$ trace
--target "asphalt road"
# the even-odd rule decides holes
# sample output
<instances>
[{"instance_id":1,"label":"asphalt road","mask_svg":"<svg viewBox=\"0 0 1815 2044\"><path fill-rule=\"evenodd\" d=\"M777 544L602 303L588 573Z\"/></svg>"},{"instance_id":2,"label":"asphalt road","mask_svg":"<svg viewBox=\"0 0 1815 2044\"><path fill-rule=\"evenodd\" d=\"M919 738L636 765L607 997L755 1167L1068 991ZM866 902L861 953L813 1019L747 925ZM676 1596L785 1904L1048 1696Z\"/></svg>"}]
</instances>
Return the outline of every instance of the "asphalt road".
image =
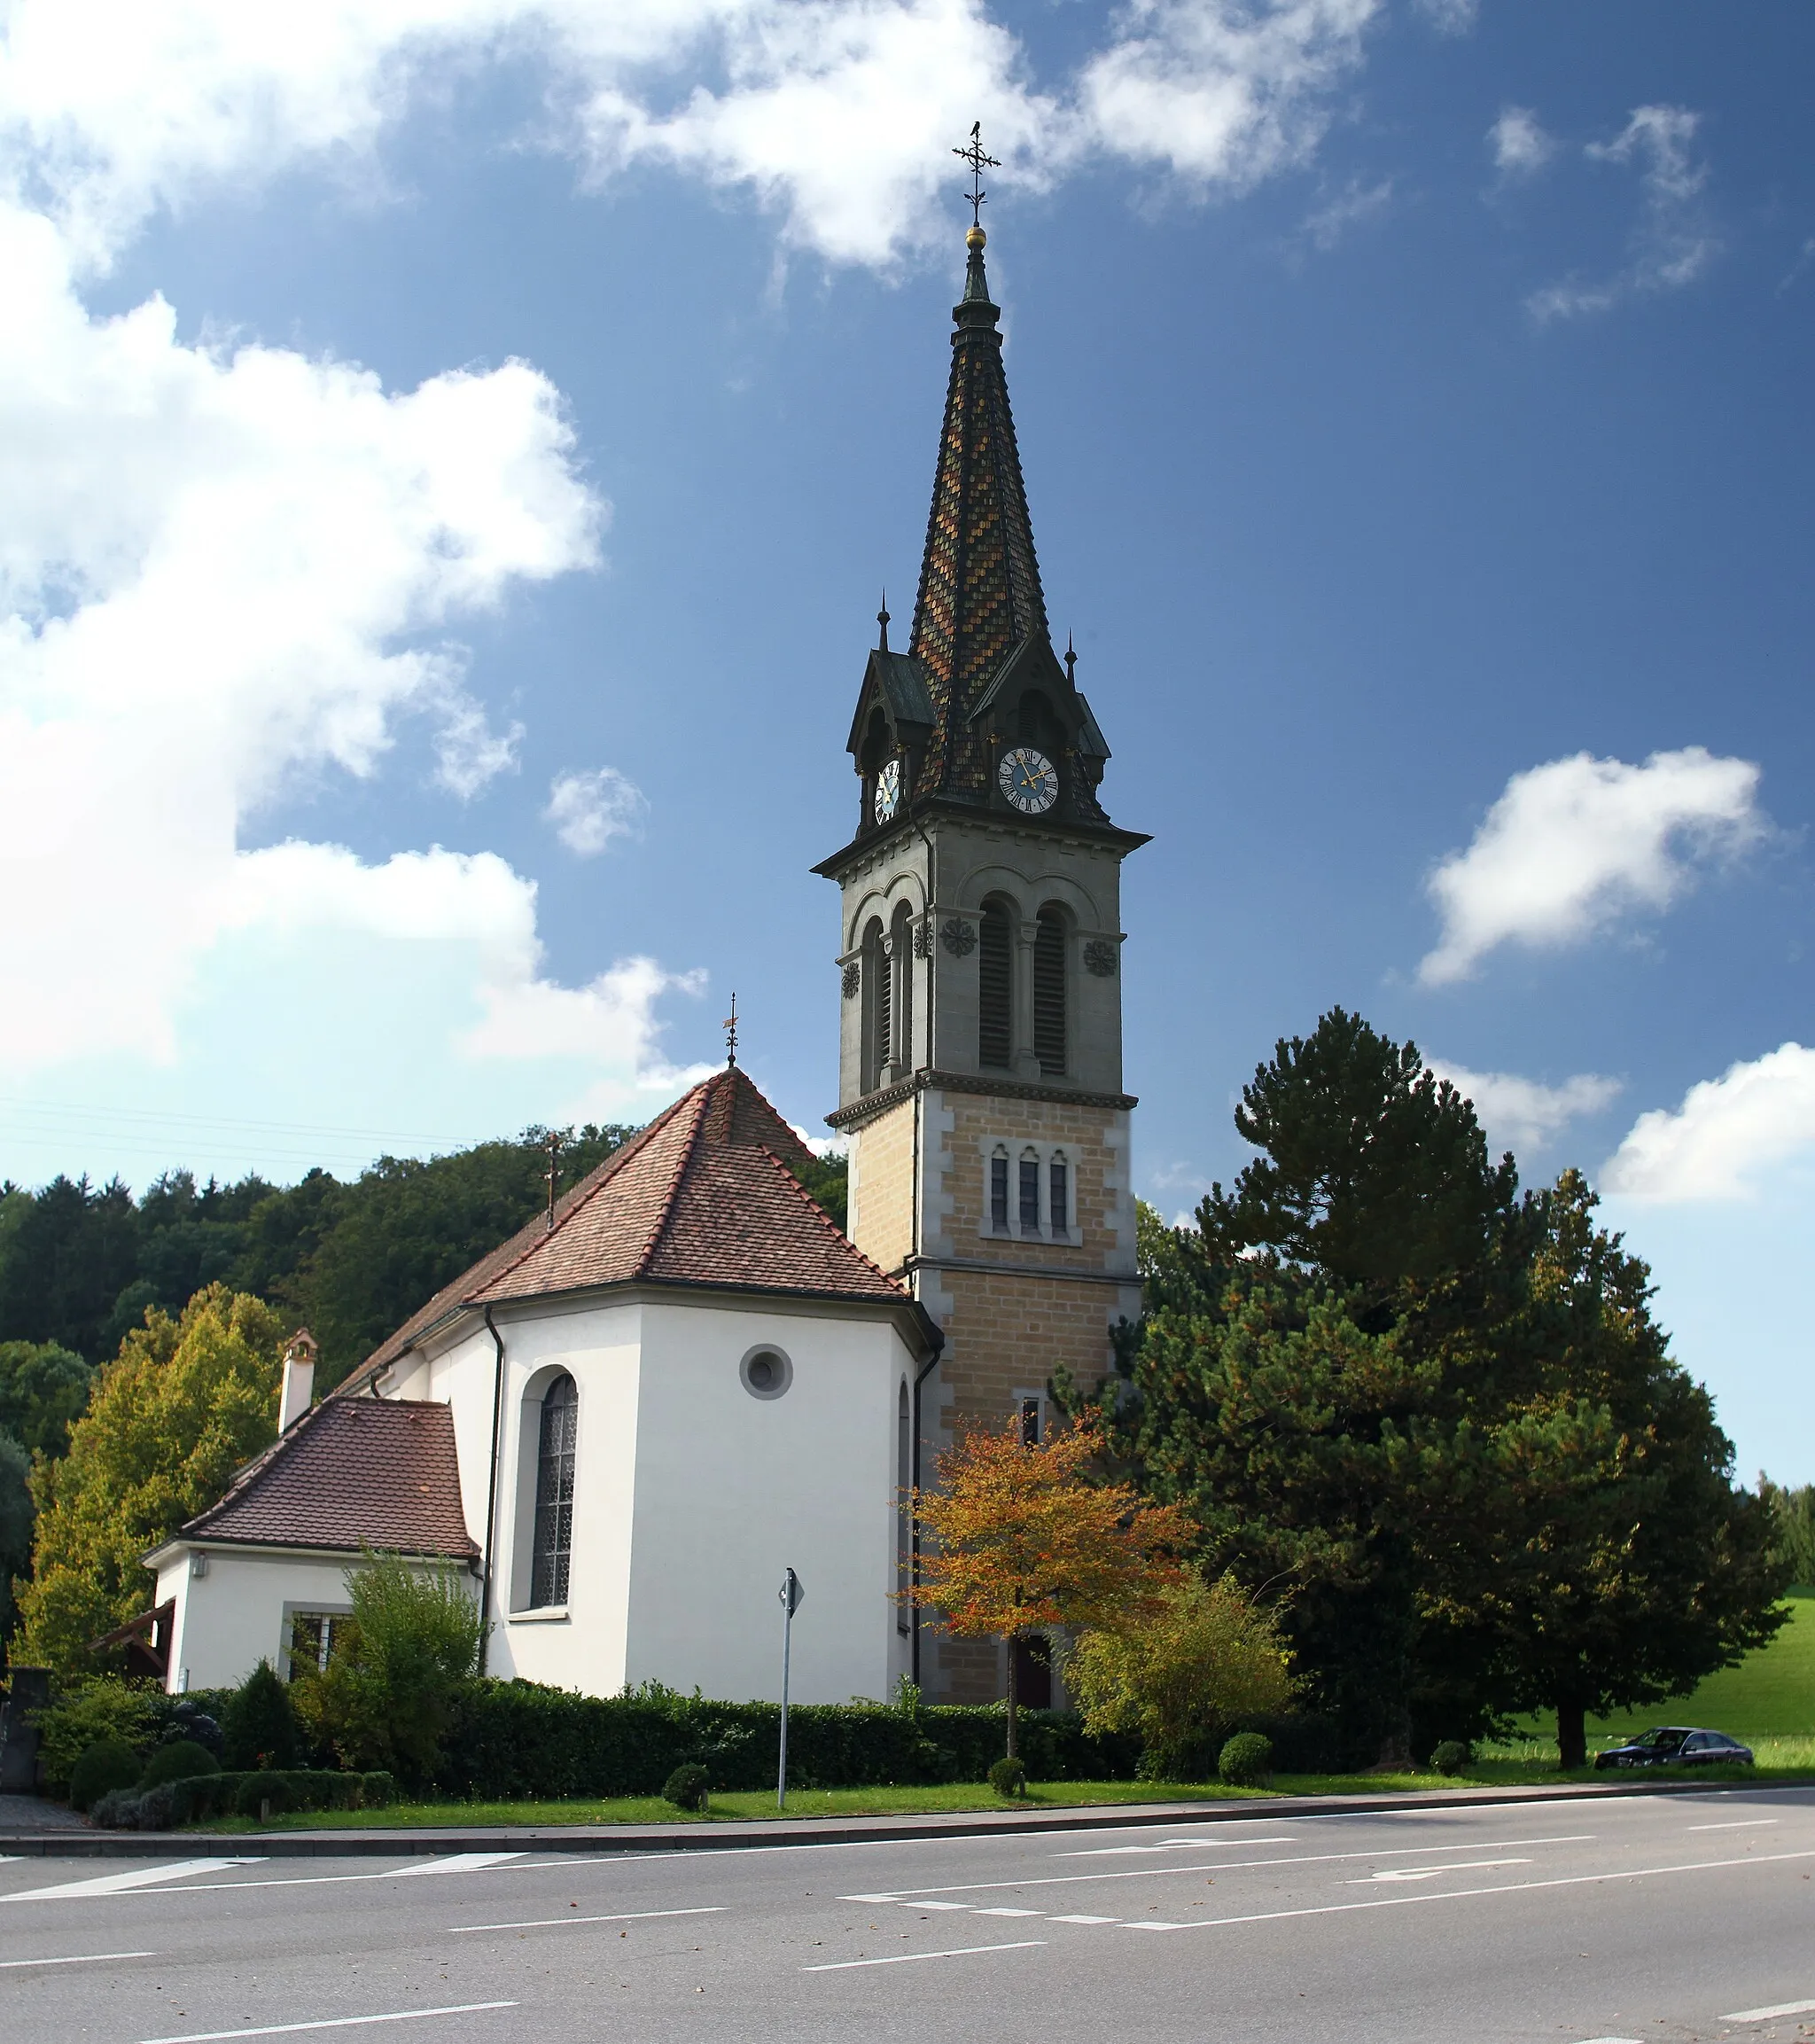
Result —
<instances>
[{"instance_id":1,"label":"asphalt road","mask_svg":"<svg viewBox=\"0 0 1815 2044\"><path fill-rule=\"evenodd\" d=\"M541 2044L568 2039L716 2044L748 2040L978 2040L979 2044L1260 2044L1306 2039L1352 2044L1525 2044L1815 2037L1815 1790L1758 1790L974 1838L631 1855L461 1854L440 1859L202 1861L26 1857L0 1863L0 2035L11 2044L176 2044L248 2035L395 2039L395 2044Z\"/></svg>"}]
</instances>

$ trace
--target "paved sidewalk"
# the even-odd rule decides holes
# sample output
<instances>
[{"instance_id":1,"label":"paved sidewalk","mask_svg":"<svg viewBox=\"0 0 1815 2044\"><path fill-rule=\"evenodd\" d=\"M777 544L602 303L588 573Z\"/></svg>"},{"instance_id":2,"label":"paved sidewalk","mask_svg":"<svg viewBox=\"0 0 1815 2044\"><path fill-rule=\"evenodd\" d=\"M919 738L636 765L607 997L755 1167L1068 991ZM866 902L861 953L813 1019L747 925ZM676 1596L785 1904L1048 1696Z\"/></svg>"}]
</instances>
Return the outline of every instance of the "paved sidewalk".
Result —
<instances>
[{"instance_id":1,"label":"paved sidewalk","mask_svg":"<svg viewBox=\"0 0 1815 2044\"><path fill-rule=\"evenodd\" d=\"M907 1840L931 1835L957 1837L1249 1822L1259 1817L1301 1817L1500 1806L1716 1790L1733 1794L1801 1786L1690 1779L1389 1792L1375 1796L1264 1796L1228 1801L1094 1805L1019 1811L1009 1809L878 1817L863 1816L621 1825L369 1828L215 1834L190 1830L173 1833L97 1832L70 1813L41 1803L48 1816L35 1828L13 1828L7 1821L18 1798L0 1798L0 1854L144 1857L255 1853L262 1857L425 1856L505 1848L547 1853L664 1853Z\"/></svg>"}]
</instances>

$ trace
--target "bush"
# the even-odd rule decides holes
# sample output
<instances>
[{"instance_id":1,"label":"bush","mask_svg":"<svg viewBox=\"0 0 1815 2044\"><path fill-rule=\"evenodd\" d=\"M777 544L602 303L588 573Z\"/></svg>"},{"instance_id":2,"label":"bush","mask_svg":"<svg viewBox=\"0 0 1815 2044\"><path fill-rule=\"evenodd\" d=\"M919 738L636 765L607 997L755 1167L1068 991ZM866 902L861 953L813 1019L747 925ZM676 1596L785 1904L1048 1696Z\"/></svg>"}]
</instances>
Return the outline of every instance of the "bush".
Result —
<instances>
[{"instance_id":1,"label":"bush","mask_svg":"<svg viewBox=\"0 0 1815 2044\"><path fill-rule=\"evenodd\" d=\"M387 1771L374 1771L364 1774L362 1778L362 1794L360 1806L370 1808L389 1807L395 1801L396 1787L394 1777Z\"/></svg>"},{"instance_id":2,"label":"bush","mask_svg":"<svg viewBox=\"0 0 1815 2044\"><path fill-rule=\"evenodd\" d=\"M1453 1776L1461 1773L1471 1764L1473 1754L1469 1744L1455 1740L1445 1740L1437 1744L1431 1752L1429 1765L1434 1771L1442 1775Z\"/></svg>"},{"instance_id":3,"label":"bush","mask_svg":"<svg viewBox=\"0 0 1815 2044\"><path fill-rule=\"evenodd\" d=\"M696 1762L688 1762L677 1767L669 1775L662 1790L663 1798L679 1810L703 1814L709 1805L710 1779L707 1768Z\"/></svg>"},{"instance_id":4,"label":"bush","mask_svg":"<svg viewBox=\"0 0 1815 2044\"><path fill-rule=\"evenodd\" d=\"M1217 1770L1223 1783L1235 1786L1265 1786L1271 1779L1273 1751L1271 1742L1259 1733L1245 1732L1234 1735L1222 1748Z\"/></svg>"},{"instance_id":5,"label":"bush","mask_svg":"<svg viewBox=\"0 0 1815 2044\"><path fill-rule=\"evenodd\" d=\"M180 1738L157 1747L144 1769L138 1786L144 1790L179 1780L220 1773L220 1762L200 1744Z\"/></svg>"},{"instance_id":6,"label":"bush","mask_svg":"<svg viewBox=\"0 0 1815 2044\"><path fill-rule=\"evenodd\" d=\"M90 1812L98 1800L110 1792L136 1789L143 1764L132 1747L120 1738L103 1738L90 1744L75 1761L68 1777L71 1805L79 1811Z\"/></svg>"},{"instance_id":7,"label":"bush","mask_svg":"<svg viewBox=\"0 0 1815 2044\"><path fill-rule=\"evenodd\" d=\"M448 1737L433 1780L440 1793L463 1799L657 1797L674 1767L691 1760L707 1767L713 1790L753 1790L773 1786L779 1728L778 1705L684 1697L652 1687L609 1697L588 1697L521 1681L484 1680L461 1684L451 1702ZM790 1712L790 1782L800 1789L980 1783L1002 1751L1004 1720L1001 1705L901 1708L875 1704L794 1705ZM1073 1712L1023 1710L1018 1745L1031 1777L1044 1781L1133 1779L1141 1748L1138 1733L1088 1734Z\"/></svg>"},{"instance_id":8,"label":"bush","mask_svg":"<svg viewBox=\"0 0 1815 2044\"><path fill-rule=\"evenodd\" d=\"M224 1736L219 1721L187 1697L175 1704L162 1736L165 1744L187 1740L204 1748L219 1762L224 1750Z\"/></svg>"},{"instance_id":9,"label":"bush","mask_svg":"<svg viewBox=\"0 0 1815 2044\"><path fill-rule=\"evenodd\" d=\"M110 1675L97 1677L57 1691L54 1703L36 1714L40 1754L49 1786L58 1790L74 1786L74 1769L80 1757L97 1743L113 1741L141 1751L152 1742L163 1720L165 1699L153 1682Z\"/></svg>"},{"instance_id":10,"label":"bush","mask_svg":"<svg viewBox=\"0 0 1815 2044\"><path fill-rule=\"evenodd\" d=\"M285 1768L294 1765L298 1753L298 1727L290 1693L268 1659L261 1659L228 1703L223 1730L223 1760L228 1769Z\"/></svg>"},{"instance_id":11,"label":"bush","mask_svg":"<svg viewBox=\"0 0 1815 2044\"><path fill-rule=\"evenodd\" d=\"M1004 1757L993 1763L988 1771L987 1778L989 1786L1000 1797L1005 1799L1024 1798L1026 1793L1027 1777L1024 1762L1017 1757Z\"/></svg>"}]
</instances>

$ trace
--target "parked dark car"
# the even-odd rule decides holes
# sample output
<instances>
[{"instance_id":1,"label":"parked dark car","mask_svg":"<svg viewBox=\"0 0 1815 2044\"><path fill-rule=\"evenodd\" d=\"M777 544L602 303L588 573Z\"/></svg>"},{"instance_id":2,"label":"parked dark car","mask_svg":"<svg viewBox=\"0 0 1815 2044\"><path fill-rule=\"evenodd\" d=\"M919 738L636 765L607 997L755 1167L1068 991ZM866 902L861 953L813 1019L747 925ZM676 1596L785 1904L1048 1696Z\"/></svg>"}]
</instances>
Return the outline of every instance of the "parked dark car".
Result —
<instances>
[{"instance_id":1,"label":"parked dark car","mask_svg":"<svg viewBox=\"0 0 1815 2044\"><path fill-rule=\"evenodd\" d=\"M1691 1728L1660 1728L1649 1729L1622 1745L1595 1754L1596 1769L1725 1764L1753 1765L1755 1756L1749 1748L1718 1731Z\"/></svg>"}]
</instances>

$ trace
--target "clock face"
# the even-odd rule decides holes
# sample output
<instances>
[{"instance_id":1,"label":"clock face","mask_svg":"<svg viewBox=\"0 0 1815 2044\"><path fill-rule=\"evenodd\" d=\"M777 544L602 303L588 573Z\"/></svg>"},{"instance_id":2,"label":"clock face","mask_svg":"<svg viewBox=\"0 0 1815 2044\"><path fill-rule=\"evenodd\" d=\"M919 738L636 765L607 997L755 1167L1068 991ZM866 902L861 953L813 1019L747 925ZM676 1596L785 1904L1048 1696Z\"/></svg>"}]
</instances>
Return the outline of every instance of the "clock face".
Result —
<instances>
[{"instance_id":1,"label":"clock face","mask_svg":"<svg viewBox=\"0 0 1815 2044\"><path fill-rule=\"evenodd\" d=\"M1036 748L1019 745L1003 754L998 771L999 784L1005 797L1023 814L1035 815L1046 812L1056 802L1059 790L1058 776L1051 762Z\"/></svg>"},{"instance_id":2,"label":"clock face","mask_svg":"<svg viewBox=\"0 0 1815 2044\"><path fill-rule=\"evenodd\" d=\"M901 790L901 768L900 759L891 759L883 764L877 774L874 799L874 812L876 822L880 824L891 821L899 807Z\"/></svg>"}]
</instances>

